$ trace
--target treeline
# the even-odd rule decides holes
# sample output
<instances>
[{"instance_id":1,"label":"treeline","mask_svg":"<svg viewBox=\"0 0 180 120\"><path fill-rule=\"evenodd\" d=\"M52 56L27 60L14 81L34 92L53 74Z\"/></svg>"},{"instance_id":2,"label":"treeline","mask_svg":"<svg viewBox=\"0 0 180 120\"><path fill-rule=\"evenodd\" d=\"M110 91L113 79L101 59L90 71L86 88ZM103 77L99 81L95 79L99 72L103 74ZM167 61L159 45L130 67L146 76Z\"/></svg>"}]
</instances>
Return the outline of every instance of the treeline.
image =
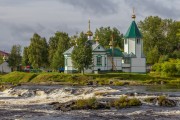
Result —
<instances>
[{"instance_id":1,"label":"treeline","mask_svg":"<svg viewBox=\"0 0 180 120\"><path fill-rule=\"evenodd\" d=\"M35 33L30 40L30 46L24 47L23 52L23 56L21 56L21 46L15 45L12 47L11 54L9 58L9 65L13 67L19 66L21 64L25 66L30 64L34 68L41 68L39 67L50 68L56 70L61 67L64 67L64 58L63 53L71 47L76 44L76 40L80 42L85 34L83 32L78 35L77 34L70 37L67 33L63 32L57 32L48 40ZM175 21L171 19L163 19L157 16L150 16L139 22L138 25L141 32L142 32L144 45L144 53L147 59L147 64L154 64L160 62L162 63L171 59L180 59L180 30L179 32L180 26L180 21ZM94 36L94 41L98 35L99 39L99 43L106 48L110 47L109 46L109 42L113 36L114 42L114 46L120 48L123 52L123 34L116 28L104 27L96 29ZM82 53L82 49L79 48L80 52L76 51L74 52L78 54ZM81 68L83 66L79 66L78 63L74 63ZM73 59L79 59L74 56Z\"/></svg>"},{"instance_id":2,"label":"treeline","mask_svg":"<svg viewBox=\"0 0 180 120\"><path fill-rule=\"evenodd\" d=\"M180 36L178 35L180 32L180 23L179 21L175 21L171 19L163 19L157 16L153 17L154 16L146 17L144 21L140 21L139 24L138 24L143 36L144 46L144 53L147 59L147 63L152 64L160 62L168 61L169 58L173 58L175 59L180 58Z\"/></svg>"},{"instance_id":3,"label":"treeline","mask_svg":"<svg viewBox=\"0 0 180 120\"><path fill-rule=\"evenodd\" d=\"M25 66L29 65L33 67L34 69L43 68L50 68L54 70L58 70L60 68L64 67L64 57L63 53L71 47L76 45L74 44L78 44L79 48L75 49L76 50L72 53L83 56L85 57L77 58L75 54L73 56L75 67L76 65L79 70L82 70L83 66L82 62L83 62L85 67L87 68L87 63L91 64L92 61L90 56L86 56L92 54L86 54L86 51L90 51L90 48L85 48L84 50L83 46L85 45L85 41L87 41L87 37L85 33L81 32L79 35L69 36L68 33L62 32L56 32L47 42L46 38L41 37L39 34L35 33L30 40L30 45L26 47L25 46L23 50L23 54L21 57L21 49L22 49L20 45L13 45L12 49L11 50L11 54L9 57L9 65L14 68L21 65ZM116 28L104 27L100 27L102 28L97 29L95 33L94 37L98 36L99 38L99 42L103 44L106 48L107 47L109 46L109 42L111 38L112 34L114 34L114 36L115 46L123 48L122 35L118 29ZM79 61L82 60L79 64L77 61Z\"/></svg>"}]
</instances>

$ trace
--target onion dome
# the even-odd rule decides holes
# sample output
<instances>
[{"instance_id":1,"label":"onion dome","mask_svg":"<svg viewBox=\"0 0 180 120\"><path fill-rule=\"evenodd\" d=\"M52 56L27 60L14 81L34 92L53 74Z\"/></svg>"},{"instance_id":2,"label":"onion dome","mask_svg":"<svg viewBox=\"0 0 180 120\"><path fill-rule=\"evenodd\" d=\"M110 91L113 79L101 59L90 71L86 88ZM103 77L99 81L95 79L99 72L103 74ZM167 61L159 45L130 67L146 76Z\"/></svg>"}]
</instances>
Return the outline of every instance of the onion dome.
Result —
<instances>
[{"instance_id":1,"label":"onion dome","mask_svg":"<svg viewBox=\"0 0 180 120\"><path fill-rule=\"evenodd\" d=\"M89 21L89 25L88 30L86 34L88 36L93 36L93 34L90 29L90 19Z\"/></svg>"},{"instance_id":2,"label":"onion dome","mask_svg":"<svg viewBox=\"0 0 180 120\"><path fill-rule=\"evenodd\" d=\"M99 37L97 36L95 40L97 44L98 42L99 44Z\"/></svg>"}]
</instances>

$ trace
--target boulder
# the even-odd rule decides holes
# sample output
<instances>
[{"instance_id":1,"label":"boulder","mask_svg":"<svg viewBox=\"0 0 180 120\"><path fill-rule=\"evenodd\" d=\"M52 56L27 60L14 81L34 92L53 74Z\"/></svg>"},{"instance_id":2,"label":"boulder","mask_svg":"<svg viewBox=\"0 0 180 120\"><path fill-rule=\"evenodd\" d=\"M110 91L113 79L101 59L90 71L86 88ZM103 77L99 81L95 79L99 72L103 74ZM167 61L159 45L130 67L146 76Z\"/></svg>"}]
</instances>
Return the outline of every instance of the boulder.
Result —
<instances>
[{"instance_id":1,"label":"boulder","mask_svg":"<svg viewBox=\"0 0 180 120\"><path fill-rule=\"evenodd\" d=\"M53 108L56 110L60 110L64 112L72 110L72 107L75 103L75 101L68 101L70 102L61 103L57 102L53 102L48 105L53 105Z\"/></svg>"},{"instance_id":2,"label":"boulder","mask_svg":"<svg viewBox=\"0 0 180 120\"><path fill-rule=\"evenodd\" d=\"M167 99L167 98L163 100L158 100L158 104L159 106L170 107L175 107L177 103L173 100Z\"/></svg>"}]
</instances>

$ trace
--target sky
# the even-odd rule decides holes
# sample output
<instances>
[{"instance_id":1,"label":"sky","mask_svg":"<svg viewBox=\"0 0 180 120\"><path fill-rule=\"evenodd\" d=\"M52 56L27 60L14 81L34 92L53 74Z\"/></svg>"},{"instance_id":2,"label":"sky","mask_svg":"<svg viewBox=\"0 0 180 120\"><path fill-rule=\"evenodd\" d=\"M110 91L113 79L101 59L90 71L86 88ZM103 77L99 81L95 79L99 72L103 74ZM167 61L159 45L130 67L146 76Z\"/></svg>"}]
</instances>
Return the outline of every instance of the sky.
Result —
<instances>
[{"instance_id":1,"label":"sky","mask_svg":"<svg viewBox=\"0 0 180 120\"><path fill-rule=\"evenodd\" d=\"M94 33L97 28L110 26L111 27L116 27L121 33L125 34L132 20L131 18L133 6L135 8L136 18L136 22L143 20L149 16L158 16L162 18L166 18L176 20L176 21L180 20L180 0L0 0L0 50L10 52L12 45L20 45L23 47L30 45L30 39L34 33L38 33L41 37L45 37L48 42L49 37L53 36L56 31L67 32L70 36L76 34L76 32L86 32L88 28L88 20L91 19L91 29Z\"/></svg>"}]
</instances>

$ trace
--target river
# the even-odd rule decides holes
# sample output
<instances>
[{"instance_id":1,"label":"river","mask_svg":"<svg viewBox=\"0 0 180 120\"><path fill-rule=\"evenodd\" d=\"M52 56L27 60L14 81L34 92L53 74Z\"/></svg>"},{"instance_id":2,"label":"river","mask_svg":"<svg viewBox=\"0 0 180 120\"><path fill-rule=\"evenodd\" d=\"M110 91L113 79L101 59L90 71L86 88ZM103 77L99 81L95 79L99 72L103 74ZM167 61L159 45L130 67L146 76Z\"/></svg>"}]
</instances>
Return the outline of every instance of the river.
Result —
<instances>
[{"instance_id":1,"label":"river","mask_svg":"<svg viewBox=\"0 0 180 120\"><path fill-rule=\"evenodd\" d=\"M50 86L36 85L22 85L0 92L0 120L86 120L144 120L180 120L180 93L179 89L173 90L169 89L164 91L152 91L151 87L143 86L123 86L117 87L103 86L99 86L94 87L90 86L83 87L77 86L76 87L72 86L62 86L54 85ZM153 97L161 95L166 95L170 99L177 101L177 107L161 107L156 105L143 102L142 106L138 107L126 108L118 110L117 109L99 110L76 110L65 112L53 109L53 106L49 105L49 103L56 102L66 102L72 100L89 98L94 96L102 92L107 92L108 94L101 96L95 96L99 99L111 99L118 98L123 95L128 95L142 99L148 97Z\"/></svg>"}]
</instances>

